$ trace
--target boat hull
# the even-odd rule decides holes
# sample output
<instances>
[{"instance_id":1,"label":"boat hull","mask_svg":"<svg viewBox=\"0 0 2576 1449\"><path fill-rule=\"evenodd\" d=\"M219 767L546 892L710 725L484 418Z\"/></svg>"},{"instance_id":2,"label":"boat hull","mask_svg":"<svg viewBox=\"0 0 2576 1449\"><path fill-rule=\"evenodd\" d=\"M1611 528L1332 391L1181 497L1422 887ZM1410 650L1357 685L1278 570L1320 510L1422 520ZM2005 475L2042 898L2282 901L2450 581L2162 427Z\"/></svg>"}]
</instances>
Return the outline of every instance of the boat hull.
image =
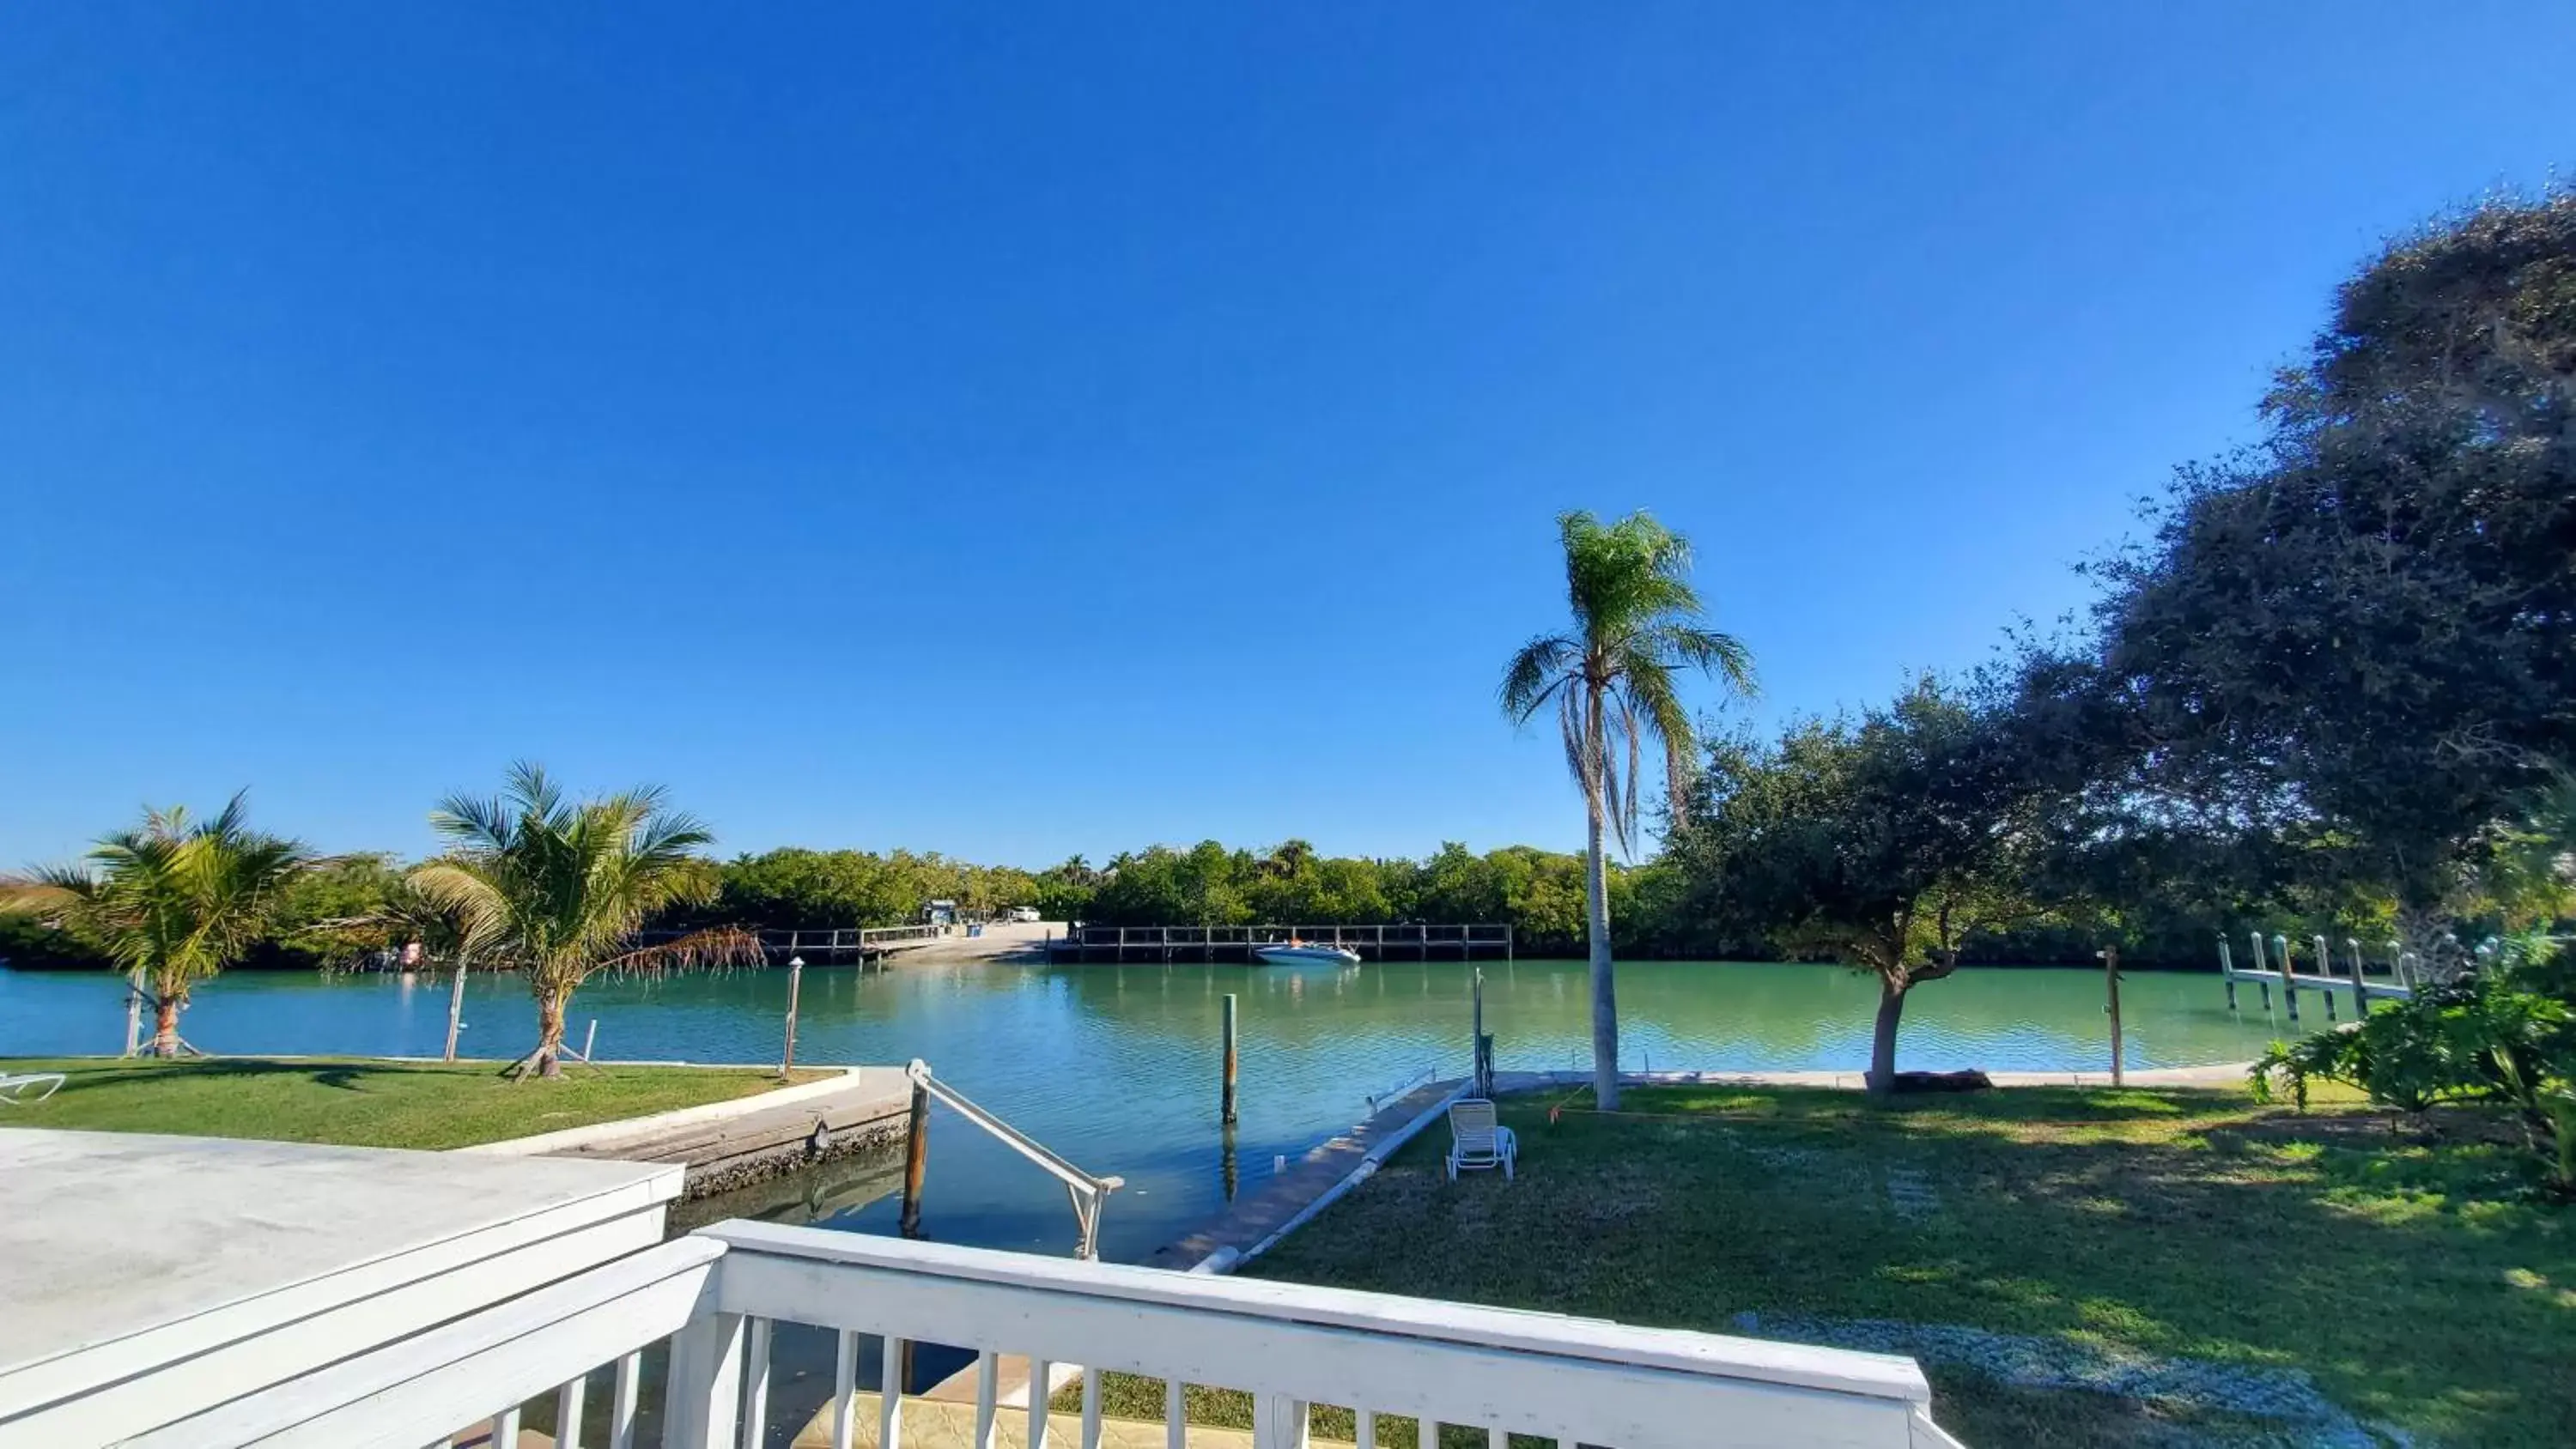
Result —
<instances>
[{"instance_id":1,"label":"boat hull","mask_svg":"<svg viewBox=\"0 0 2576 1449\"><path fill-rule=\"evenodd\" d=\"M1259 963L1275 965L1310 965L1355 966L1362 960L1357 953L1336 947L1315 945L1273 945L1252 948L1251 956Z\"/></svg>"}]
</instances>

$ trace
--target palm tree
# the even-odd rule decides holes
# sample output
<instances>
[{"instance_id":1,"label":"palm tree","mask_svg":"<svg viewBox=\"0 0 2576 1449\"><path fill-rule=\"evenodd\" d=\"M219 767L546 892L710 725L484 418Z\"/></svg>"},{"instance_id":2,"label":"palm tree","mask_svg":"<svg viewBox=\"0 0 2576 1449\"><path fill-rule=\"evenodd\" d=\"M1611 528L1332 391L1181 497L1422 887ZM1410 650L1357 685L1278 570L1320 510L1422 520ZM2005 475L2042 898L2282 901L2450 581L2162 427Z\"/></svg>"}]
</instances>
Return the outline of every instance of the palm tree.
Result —
<instances>
[{"instance_id":1,"label":"palm tree","mask_svg":"<svg viewBox=\"0 0 2576 1449\"><path fill-rule=\"evenodd\" d=\"M1607 833L1629 854L1639 813L1641 758L1650 746L1660 749L1672 814L1678 820L1699 747L1695 725L1679 694L1679 675L1688 667L1710 674L1739 696L1755 692L1751 654L1736 637L1700 626L1707 611L1688 580L1689 544L1641 511L1606 527L1588 511L1571 511L1558 517L1573 624L1568 631L1536 637L1513 657L1500 688L1501 708L1516 725L1525 725L1552 702L1558 714L1568 767L1582 789L1587 811L1587 920L1593 1012L1595 1092L1602 1109L1617 1106L1618 1037L1604 849Z\"/></svg>"},{"instance_id":2,"label":"palm tree","mask_svg":"<svg viewBox=\"0 0 2576 1449\"><path fill-rule=\"evenodd\" d=\"M697 852L713 838L694 818L664 810L662 790L648 787L575 803L539 767L523 762L513 766L499 798L451 796L432 813L432 826L451 842L451 854L417 867L408 878L421 897L453 913L484 962L525 973L538 1008L539 1044L510 1069L512 1076L559 1076L566 1008L578 986L599 971L645 972L760 961L757 938L731 927L700 931L654 945L638 940L643 923L668 906L703 903L717 890L716 869Z\"/></svg>"},{"instance_id":3,"label":"palm tree","mask_svg":"<svg viewBox=\"0 0 2576 1449\"><path fill-rule=\"evenodd\" d=\"M233 963L272 926L283 884L313 861L301 843L254 832L247 827L243 797L237 795L213 819L193 822L183 807L147 811L141 827L101 837L80 866L50 868L0 880L0 909L42 917L97 946L126 970L137 992L147 991L155 1010L154 1056L175 1057L187 1048L179 1036L178 1021L193 989Z\"/></svg>"}]
</instances>

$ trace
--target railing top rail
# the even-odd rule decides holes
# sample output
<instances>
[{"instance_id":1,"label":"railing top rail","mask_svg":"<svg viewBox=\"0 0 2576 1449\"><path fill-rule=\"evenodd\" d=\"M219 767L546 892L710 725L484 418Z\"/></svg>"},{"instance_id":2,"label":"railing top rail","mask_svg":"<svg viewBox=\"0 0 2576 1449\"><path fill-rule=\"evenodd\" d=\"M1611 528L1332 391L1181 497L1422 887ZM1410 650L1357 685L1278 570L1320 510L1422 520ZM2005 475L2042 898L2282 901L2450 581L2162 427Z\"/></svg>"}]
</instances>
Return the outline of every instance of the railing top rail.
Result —
<instances>
[{"instance_id":1,"label":"railing top rail","mask_svg":"<svg viewBox=\"0 0 2576 1449\"><path fill-rule=\"evenodd\" d=\"M1275 1322L1331 1327L1486 1349L1498 1349L1928 1405L1929 1386L1914 1361L1906 1358L1677 1330L1635 1327L1604 1321L1346 1290L1081 1261L736 1219L698 1230L730 1250L1094 1299L1109 1299Z\"/></svg>"},{"instance_id":2,"label":"railing top rail","mask_svg":"<svg viewBox=\"0 0 2576 1449\"><path fill-rule=\"evenodd\" d=\"M1052 1151L936 1078L923 1060L915 1059L906 1066L907 1078L1065 1183L1100 1195L1124 1186L1123 1177L1093 1175Z\"/></svg>"}]
</instances>

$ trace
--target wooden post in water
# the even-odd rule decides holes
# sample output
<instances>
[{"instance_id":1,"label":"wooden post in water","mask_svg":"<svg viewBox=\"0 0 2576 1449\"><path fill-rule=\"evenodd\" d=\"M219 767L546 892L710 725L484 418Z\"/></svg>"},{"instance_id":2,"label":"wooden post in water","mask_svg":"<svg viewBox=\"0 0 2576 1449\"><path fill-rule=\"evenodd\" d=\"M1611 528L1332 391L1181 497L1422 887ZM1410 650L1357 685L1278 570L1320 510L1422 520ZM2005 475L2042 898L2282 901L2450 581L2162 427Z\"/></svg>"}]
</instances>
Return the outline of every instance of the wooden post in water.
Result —
<instances>
[{"instance_id":1,"label":"wooden post in water","mask_svg":"<svg viewBox=\"0 0 2576 1449\"><path fill-rule=\"evenodd\" d=\"M2231 1012L2236 1011L2238 1006L2236 984L2229 945L2222 933L2217 942L2225 986L2227 1005Z\"/></svg>"},{"instance_id":2,"label":"wooden post in water","mask_svg":"<svg viewBox=\"0 0 2576 1449\"><path fill-rule=\"evenodd\" d=\"M142 995L138 976L129 977L126 1005L126 1031L124 1056L130 1058L138 1054L140 1047L141 1013Z\"/></svg>"},{"instance_id":3,"label":"wooden post in water","mask_svg":"<svg viewBox=\"0 0 2576 1449\"><path fill-rule=\"evenodd\" d=\"M2295 1022L2300 1018L2289 943L2285 935L2276 933L2271 940L2276 957L2288 1019Z\"/></svg>"},{"instance_id":4,"label":"wooden post in water","mask_svg":"<svg viewBox=\"0 0 2576 1449\"><path fill-rule=\"evenodd\" d=\"M2363 954L2358 939L2347 937L2351 965L2351 972L2355 993L2357 1019L2366 1019L2369 1013L2369 1002Z\"/></svg>"},{"instance_id":5,"label":"wooden post in water","mask_svg":"<svg viewBox=\"0 0 2576 1449\"><path fill-rule=\"evenodd\" d=\"M905 1167L899 1223L900 1233L907 1238L919 1238L921 1203L927 1162L930 1097L922 1083L914 1082L910 1096Z\"/></svg>"},{"instance_id":6,"label":"wooden post in water","mask_svg":"<svg viewBox=\"0 0 2576 1449\"><path fill-rule=\"evenodd\" d=\"M2317 958L2317 976L2330 981L2333 974L2333 965L2327 938L2320 934L2312 938ZM2328 1021L2336 1020L2337 1010L2331 988L2322 988L2319 993L2324 999Z\"/></svg>"},{"instance_id":7,"label":"wooden post in water","mask_svg":"<svg viewBox=\"0 0 2576 1449\"><path fill-rule=\"evenodd\" d=\"M1221 1123L1228 1125L1236 1124L1238 1117L1237 1109L1239 1056L1238 1051L1238 1002L1236 993L1225 993L1222 1000L1222 1045L1223 1051L1221 1109Z\"/></svg>"},{"instance_id":8,"label":"wooden post in water","mask_svg":"<svg viewBox=\"0 0 2576 1449\"><path fill-rule=\"evenodd\" d=\"M799 1002L801 991L801 975L804 965L801 956L792 956L790 962L790 986L786 1015L781 1077L788 1077L793 1070Z\"/></svg>"},{"instance_id":9,"label":"wooden post in water","mask_svg":"<svg viewBox=\"0 0 2576 1449\"><path fill-rule=\"evenodd\" d=\"M2115 1087L2124 1086L2124 1053L2117 946L2111 945L2097 953L2105 964L2112 1067L2112 1082Z\"/></svg>"},{"instance_id":10,"label":"wooden post in water","mask_svg":"<svg viewBox=\"0 0 2576 1449\"><path fill-rule=\"evenodd\" d=\"M1481 968L1474 968L1472 982L1472 1002L1471 1079L1474 1084L1474 1094L1480 1097L1490 1097L1492 1093L1491 1067L1484 1027L1484 1007L1483 976Z\"/></svg>"},{"instance_id":11,"label":"wooden post in water","mask_svg":"<svg viewBox=\"0 0 2576 1449\"><path fill-rule=\"evenodd\" d=\"M458 1042L462 1024L461 1019L467 964L461 957L456 963L449 1001L443 1060L453 1063L457 1058Z\"/></svg>"},{"instance_id":12,"label":"wooden post in water","mask_svg":"<svg viewBox=\"0 0 2576 1449\"><path fill-rule=\"evenodd\" d=\"M587 1026L582 1059L585 1064L591 1063L594 1054L597 1022L595 1017L590 1019Z\"/></svg>"}]
</instances>

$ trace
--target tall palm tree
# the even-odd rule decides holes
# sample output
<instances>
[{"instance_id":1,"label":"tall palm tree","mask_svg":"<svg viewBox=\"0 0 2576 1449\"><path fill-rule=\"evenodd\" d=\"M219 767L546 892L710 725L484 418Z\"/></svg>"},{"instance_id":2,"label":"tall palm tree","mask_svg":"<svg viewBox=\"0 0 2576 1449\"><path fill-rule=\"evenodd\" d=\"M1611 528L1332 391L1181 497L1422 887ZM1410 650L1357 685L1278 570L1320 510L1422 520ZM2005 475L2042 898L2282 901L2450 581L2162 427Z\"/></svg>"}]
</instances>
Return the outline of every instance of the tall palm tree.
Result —
<instances>
[{"instance_id":1,"label":"tall palm tree","mask_svg":"<svg viewBox=\"0 0 2576 1449\"><path fill-rule=\"evenodd\" d=\"M1751 654L1737 638L1702 626L1708 612L1688 580L1689 544L1641 510L1607 527L1587 511L1571 511L1558 517L1572 618L1569 631L1536 637L1512 658L1499 692L1503 711L1518 726L1555 705L1568 766L1581 788L1587 808L1587 920L1593 1011L1595 1092L1601 1108L1614 1108L1618 1097L1618 1032L1604 853L1606 834L1630 854L1640 807L1642 758L1650 747L1660 752L1673 815L1678 819L1699 748L1697 730L1680 694L1680 675L1689 668L1710 674L1739 696L1755 692Z\"/></svg>"},{"instance_id":2,"label":"tall palm tree","mask_svg":"<svg viewBox=\"0 0 2576 1449\"><path fill-rule=\"evenodd\" d=\"M97 946L126 970L137 991L147 992L156 1010L152 1054L175 1058L184 1048L178 1022L193 989L233 963L274 924L281 887L313 860L300 843L249 830L242 797L237 795L214 818L193 822L183 807L147 811L140 827L102 837L79 866L49 868L0 880L0 909L46 918Z\"/></svg>"},{"instance_id":3,"label":"tall palm tree","mask_svg":"<svg viewBox=\"0 0 2576 1449\"><path fill-rule=\"evenodd\" d=\"M416 867L408 879L424 899L452 912L485 963L525 973L538 1009L539 1041L533 1052L510 1068L513 1075L559 1076L566 1008L579 985L598 972L648 972L761 960L756 937L731 927L699 931L665 943L645 944L638 937L645 922L663 908L709 900L718 886L714 865L696 853L713 838L694 818L664 810L662 790L650 786L591 800L571 802L539 766L514 764L499 797L451 796L432 813L432 826L451 843L451 854Z\"/></svg>"}]
</instances>

